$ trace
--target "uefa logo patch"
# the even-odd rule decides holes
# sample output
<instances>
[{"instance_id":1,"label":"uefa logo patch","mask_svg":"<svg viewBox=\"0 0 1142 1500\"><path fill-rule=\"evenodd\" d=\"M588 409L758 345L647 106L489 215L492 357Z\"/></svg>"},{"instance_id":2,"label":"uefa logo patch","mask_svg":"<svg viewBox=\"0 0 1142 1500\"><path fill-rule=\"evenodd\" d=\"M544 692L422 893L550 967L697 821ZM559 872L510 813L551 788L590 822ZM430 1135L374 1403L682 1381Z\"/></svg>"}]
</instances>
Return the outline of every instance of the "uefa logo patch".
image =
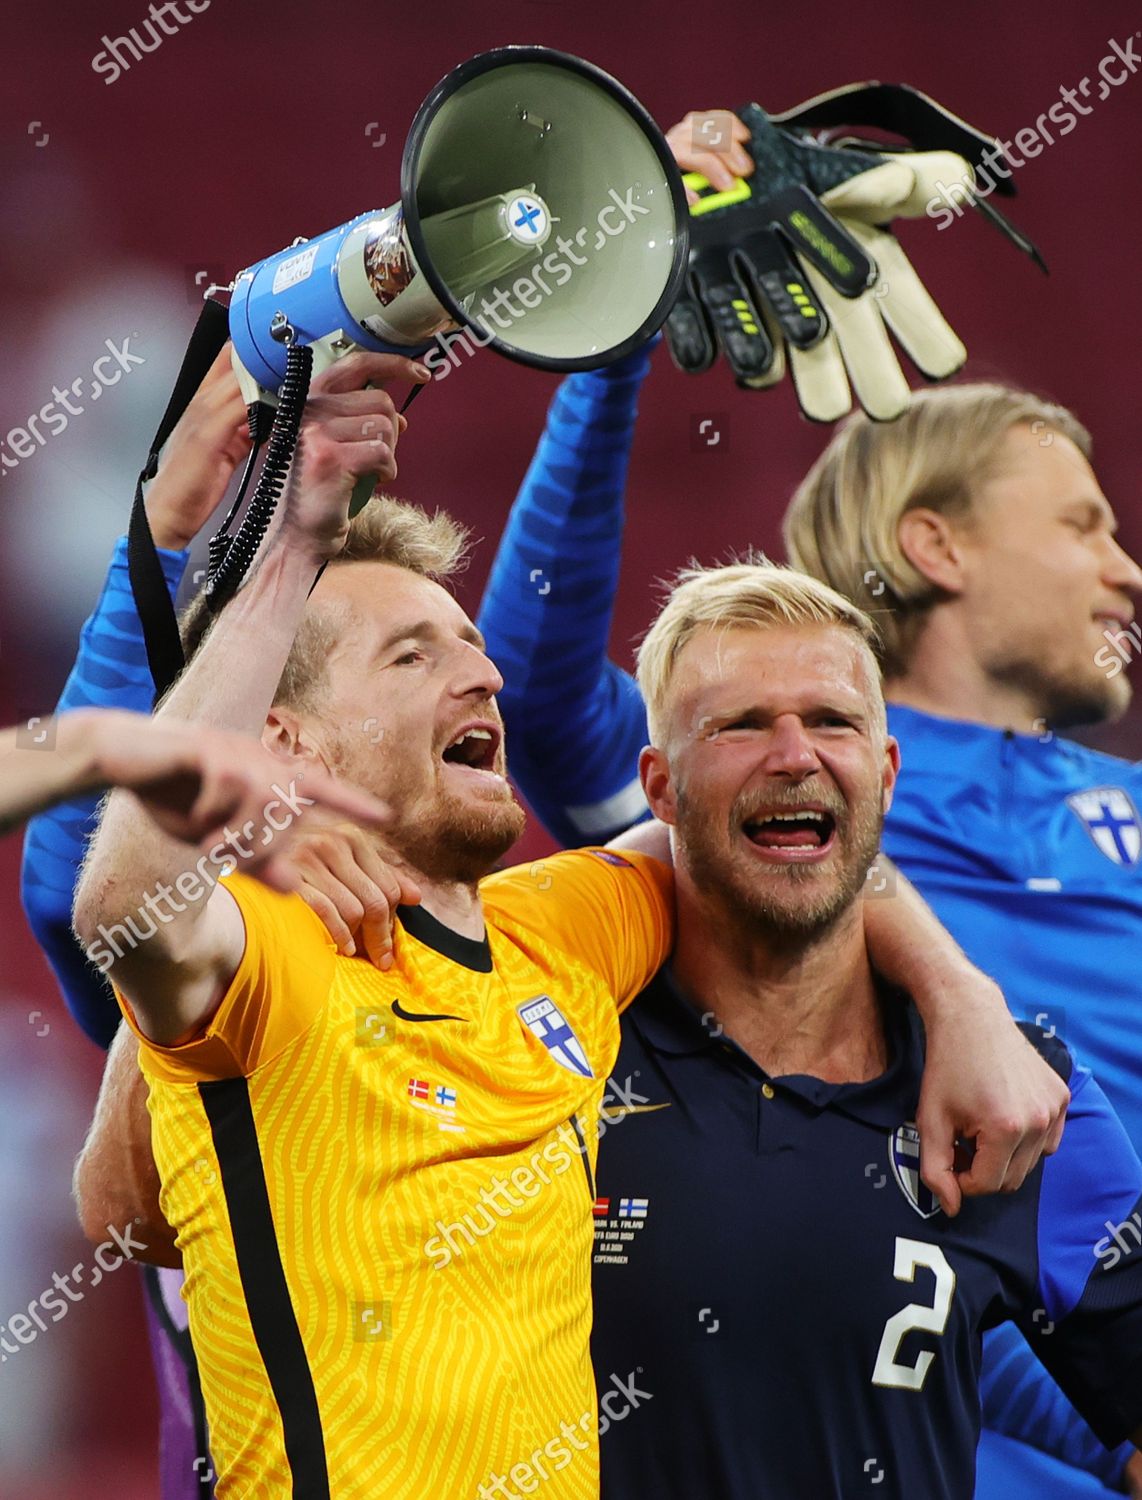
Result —
<instances>
[{"instance_id":1,"label":"uefa logo patch","mask_svg":"<svg viewBox=\"0 0 1142 1500\"><path fill-rule=\"evenodd\" d=\"M1066 799L1067 804L1080 820L1100 852L1113 862L1128 868L1137 864L1142 853L1142 822L1130 795L1122 787L1106 786L1073 794Z\"/></svg>"},{"instance_id":2,"label":"uefa logo patch","mask_svg":"<svg viewBox=\"0 0 1142 1500\"><path fill-rule=\"evenodd\" d=\"M540 995L516 1007L521 1021L548 1050L555 1061L567 1070L587 1078L593 1078L594 1074L582 1045L556 1005L547 995Z\"/></svg>"},{"instance_id":3,"label":"uefa logo patch","mask_svg":"<svg viewBox=\"0 0 1142 1500\"><path fill-rule=\"evenodd\" d=\"M916 1212L923 1218L930 1218L940 1211L940 1205L932 1192L923 1183L920 1176L920 1147L919 1134L915 1124L910 1122L898 1127L889 1138L889 1158L894 1178L902 1193Z\"/></svg>"}]
</instances>

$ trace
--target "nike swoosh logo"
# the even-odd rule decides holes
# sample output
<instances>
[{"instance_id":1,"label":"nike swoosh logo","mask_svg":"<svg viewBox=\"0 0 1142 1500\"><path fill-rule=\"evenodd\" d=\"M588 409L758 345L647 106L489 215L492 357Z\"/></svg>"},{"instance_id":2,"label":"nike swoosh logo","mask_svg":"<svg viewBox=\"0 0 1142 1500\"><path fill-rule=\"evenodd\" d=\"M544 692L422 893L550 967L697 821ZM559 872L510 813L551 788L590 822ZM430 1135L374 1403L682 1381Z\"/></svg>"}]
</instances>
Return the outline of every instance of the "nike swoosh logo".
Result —
<instances>
[{"instance_id":1,"label":"nike swoosh logo","mask_svg":"<svg viewBox=\"0 0 1142 1500\"><path fill-rule=\"evenodd\" d=\"M612 1119L640 1113L654 1112L671 1106L670 1102L646 1105L621 1107L617 1109L609 1109L603 1106L602 1112L604 1116Z\"/></svg>"},{"instance_id":2,"label":"nike swoosh logo","mask_svg":"<svg viewBox=\"0 0 1142 1500\"><path fill-rule=\"evenodd\" d=\"M414 1022L456 1021L465 1022L467 1018L446 1014L412 1013L405 1010L399 1000L393 1000L391 1007L393 1014L403 1020Z\"/></svg>"}]
</instances>

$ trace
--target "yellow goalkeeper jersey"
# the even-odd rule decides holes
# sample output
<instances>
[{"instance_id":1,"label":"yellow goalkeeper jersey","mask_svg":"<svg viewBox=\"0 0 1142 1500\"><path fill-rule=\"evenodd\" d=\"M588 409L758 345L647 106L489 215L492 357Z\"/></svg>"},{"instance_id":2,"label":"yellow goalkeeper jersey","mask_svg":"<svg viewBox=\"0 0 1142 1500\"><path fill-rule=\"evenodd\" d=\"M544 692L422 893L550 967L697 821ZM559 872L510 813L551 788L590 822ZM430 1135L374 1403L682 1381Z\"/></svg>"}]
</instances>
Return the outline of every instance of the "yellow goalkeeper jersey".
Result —
<instances>
[{"instance_id":1,"label":"yellow goalkeeper jersey","mask_svg":"<svg viewBox=\"0 0 1142 1500\"><path fill-rule=\"evenodd\" d=\"M390 972L339 955L323 925L299 897L277 894L241 874L226 879L246 923L245 955L221 1006L197 1036L167 1049L141 1038L164 1214L177 1230L221 1500L481 1500L539 1492L545 1500L594 1500L598 1493L598 1449L589 1347L592 1217L599 1103L618 1049L618 1015L665 961L673 940L672 875L664 864L633 852L569 852L481 883L487 935L481 942L459 936L416 907L400 909Z\"/></svg>"}]
</instances>

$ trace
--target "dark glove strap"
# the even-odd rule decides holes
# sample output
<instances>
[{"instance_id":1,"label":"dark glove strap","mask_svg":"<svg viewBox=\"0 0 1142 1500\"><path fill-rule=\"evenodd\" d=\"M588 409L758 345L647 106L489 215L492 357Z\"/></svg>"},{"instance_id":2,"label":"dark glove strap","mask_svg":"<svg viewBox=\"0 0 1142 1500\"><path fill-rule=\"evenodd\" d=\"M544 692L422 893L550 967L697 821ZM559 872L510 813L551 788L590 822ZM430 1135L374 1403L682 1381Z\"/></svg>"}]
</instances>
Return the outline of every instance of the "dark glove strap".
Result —
<instances>
[{"instance_id":1,"label":"dark glove strap","mask_svg":"<svg viewBox=\"0 0 1142 1500\"><path fill-rule=\"evenodd\" d=\"M972 205L1046 272L1048 268L1036 245L989 201L991 190L1009 198L1016 195L1015 183L999 141L967 123L926 94L907 85L871 82L847 86L818 96L782 114L769 116L774 122L791 129L838 128L852 126L874 127L902 136L913 150L952 150L964 158L975 171L983 167L992 186L987 197L975 197ZM984 167L984 155L997 149L1008 170L1008 177ZM867 149L890 150L878 142L856 139L836 144Z\"/></svg>"},{"instance_id":2,"label":"dark glove strap","mask_svg":"<svg viewBox=\"0 0 1142 1500\"><path fill-rule=\"evenodd\" d=\"M850 85L819 95L783 113L769 115L773 122L787 128L810 129L858 126L877 128L901 136L916 150L951 150L964 157L974 168L980 166L985 152L1000 146L999 141L965 122L929 96L907 85L870 82ZM1013 181L999 178L995 190L1009 197L1015 194ZM889 149L872 142L866 142L875 149Z\"/></svg>"},{"instance_id":3,"label":"dark glove strap","mask_svg":"<svg viewBox=\"0 0 1142 1500\"><path fill-rule=\"evenodd\" d=\"M142 627L148 663L156 689L156 700L170 688L185 664L175 609L166 584L144 507L143 484L155 476L160 452L228 337L228 310L220 303L207 299L198 318L169 401L152 442L145 466L138 477L128 531L128 569L131 588Z\"/></svg>"}]
</instances>

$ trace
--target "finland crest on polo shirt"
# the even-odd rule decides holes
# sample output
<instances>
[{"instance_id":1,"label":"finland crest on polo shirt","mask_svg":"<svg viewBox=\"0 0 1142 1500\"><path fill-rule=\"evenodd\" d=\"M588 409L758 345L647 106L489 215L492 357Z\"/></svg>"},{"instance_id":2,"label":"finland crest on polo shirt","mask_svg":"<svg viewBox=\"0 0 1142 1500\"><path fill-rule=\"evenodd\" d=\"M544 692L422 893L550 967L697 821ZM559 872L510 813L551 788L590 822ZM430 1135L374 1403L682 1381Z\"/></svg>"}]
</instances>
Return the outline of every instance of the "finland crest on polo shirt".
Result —
<instances>
[{"instance_id":1,"label":"finland crest on polo shirt","mask_svg":"<svg viewBox=\"0 0 1142 1500\"><path fill-rule=\"evenodd\" d=\"M556 1062L569 1071L586 1078L593 1078L594 1074L582 1045L559 1009L549 996L541 995L518 1005L517 1010L522 1022L548 1050Z\"/></svg>"},{"instance_id":2,"label":"finland crest on polo shirt","mask_svg":"<svg viewBox=\"0 0 1142 1500\"><path fill-rule=\"evenodd\" d=\"M899 1188L914 1210L923 1218L930 1218L940 1211L939 1202L920 1177L920 1137L915 1123L909 1122L900 1126L891 1134L889 1142L889 1157L894 1178Z\"/></svg>"}]
</instances>

